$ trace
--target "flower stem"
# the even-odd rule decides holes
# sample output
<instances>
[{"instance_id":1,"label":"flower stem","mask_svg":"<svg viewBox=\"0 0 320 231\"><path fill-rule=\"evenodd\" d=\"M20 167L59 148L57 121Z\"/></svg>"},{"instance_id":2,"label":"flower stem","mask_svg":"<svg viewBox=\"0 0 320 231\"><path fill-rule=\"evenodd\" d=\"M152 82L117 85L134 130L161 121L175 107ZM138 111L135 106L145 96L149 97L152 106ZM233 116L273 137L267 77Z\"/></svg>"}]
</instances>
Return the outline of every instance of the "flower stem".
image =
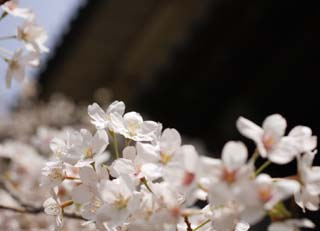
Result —
<instances>
[{"instance_id":1,"label":"flower stem","mask_svg":"<svg viewBox=\"0 0 320 231\"><path fill-rule=\"evenodd\" d=\"M205 221L192 230L193 231L197 231L198 230L204 226L211 221L209 220L211 219L209 219Z\"/></svg>"},{"instance_id":2,"label":"flower stem","mask_svg":"<svg viewBox=\"0 0 320 231\"><path fill-rule=\"evenodd\" d=\"M113 145L116 157L117 160L120 156L119 153L119 152L117 140L116 135L113 131L110 131L110 133L112 137L113 141Z\"/></svg>"},{"instance_id":3,"label":"flower stem","mask_svg":"<svg viewBox=\"0 0 320 231\"><path fill-rule=\"evenodd\" d=\"M8 14L8 13L4 11L1 15L0 17L0 21L5 18Z\"/></svg>"},{"instance_id":4,"label":"flower stem","mask_svg":"<svg viewBox=\"0 0 320 231\"><path fill-rule=\"evenodd\" d=\"M262 165L255 171L255 176L257 176L259 174L272 163L272 162L268 160L269 161L267 161Z\"/></svg>"},{"instance_id":5,"label":"flower stem","mask_svg":"<svg viewBox=\"0 0 320 231\"><path fill-rule=\"evenodd\" d=\"M80 180L80 178L76 177L69 176L65 176L65 179L70 180Z\"/></svg>"},{"instance_id":6,"label":"flower stem","mask_svg":"<svg viewBox=\"0 0 320 231\"><path fill-rule=\"evenodd\" d=\"M66 201L61 204L60 205L61 208L64 208L72 205L73 203L73 201L71 200L67 201Z\"/></svg>"},{"instance_id":7,"label":"flower stem","mask_svg":"<svg viewBox=\"0 0 320 231\"><path fill-rule=\"evenodd\" d=\"M148 184L146 178L144 177L143 176L140 180L140 181L144 186L145 184L145 186L148 190L148 191L152 193L152 190Z\"/></svg>"},{"instance_id":8,"label":"flower stem","mask_svg":"<svg viewBox=\"0 0 320 231\"><path fill-rule=\"evenodd\" d=\"M255 149L255 150L250 159L249 162L255 163L255 162L259 156L259 152L258 149Z\"/></svg>"}]
</instances>

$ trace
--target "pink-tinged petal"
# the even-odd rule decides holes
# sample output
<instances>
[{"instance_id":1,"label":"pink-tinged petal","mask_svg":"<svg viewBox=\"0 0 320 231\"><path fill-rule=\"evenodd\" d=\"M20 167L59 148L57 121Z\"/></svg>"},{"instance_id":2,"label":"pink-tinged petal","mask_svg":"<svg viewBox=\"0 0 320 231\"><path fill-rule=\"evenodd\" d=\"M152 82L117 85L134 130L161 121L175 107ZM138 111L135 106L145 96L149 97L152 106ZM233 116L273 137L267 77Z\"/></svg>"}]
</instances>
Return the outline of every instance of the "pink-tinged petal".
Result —
<instances>
[{"instance_id":1,"label":"pink-tinged petal","mask_svg":"<svg viewBox=\"0 0 320 231\"><path fill-rule=\"evenodd\" d=\"M88 186L83 184L82 184L74 188L73 189L71 194L72 196L72 200L76 203L82 204L87 202L91 200L93 198L94 194L90 191Z\"/></svg>"},{"instance_id":2,"label":"pink-tinged petal","mask_svg":"<svg viewBox=\"0 0 320 231\"><path fill-rule=\"evenodd\" d=\"M80 177L83 183L87 185L93 185L97 184L98 180L97 175L93 168L91 167L81 167L79 173Z\"/></svg>"},{"instance_id":3,"label":"pink-tinged petal","mask_svg":"<svg viewBox=\"0 0 320 231\"><path fill-rule=\"evenodd\" d=\"M133 146L127 146L129 147L125 147L122 152L123 156L123 158L133 161L135 160L136 156L136 148Z\"/></svg>"},{"instance_id":4,"label":"pink-tinged petal","mask_svg":"<svg viewBox=\"0 0 320 231\"><path fill-rule=\"evenodd\" d=\"M281 137L285 134L285 130L287 126L287 122L286 122L285 118L278 114L275 114L268 116L264 121L262 126L265 132L266 133L274 135L276 137Z\"/></svg>"},{"instance_id":5,"label":"pink-tinged petal","mask_svg":"<svg viewBox=\"0 0 320 231\"><path fill-rule=\"evenodd\" d=\"M228 170L232 171L237 170L246 163L248 154L246 146L241 142L232 141L228 141L225 145L222 151L222 160Z\"/></svg>"},{"instance_id":6,"label":"pink-tinged petal","mask_svg":"<svg viewBox=\"0 0 320 231\"><path fill-rule=\"evenodd\" d=\"M160 146L161 152L168 154L172 154L173 153L179 149L181 145L181 137L179 133L176 129L170 129L168 128L164 130L160 139Z\"/></svg>"}]
</instances>

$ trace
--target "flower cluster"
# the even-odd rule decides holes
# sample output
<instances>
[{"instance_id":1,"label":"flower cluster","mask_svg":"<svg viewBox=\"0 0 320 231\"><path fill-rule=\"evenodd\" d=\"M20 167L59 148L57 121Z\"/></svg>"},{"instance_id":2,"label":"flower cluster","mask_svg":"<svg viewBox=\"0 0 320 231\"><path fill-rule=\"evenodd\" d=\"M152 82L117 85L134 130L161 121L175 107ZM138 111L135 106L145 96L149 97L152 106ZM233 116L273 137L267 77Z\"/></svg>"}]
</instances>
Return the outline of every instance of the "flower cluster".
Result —
<instances>
[{"instance_id":1,"label":"flower cluster","mask_svg":"<svg viewBox=\"0 0 320 231\"><path fill-rule=\"evenodd\" d=\"M43 204L46 213L56 217L56 231L63 227L65 211L70 210L79 215L85 220L84 225L94 224L97 230L118 231L156 230L163 231L245 231L268 215L272 222L267 230L273 231L286 230L297 230L304 227L313 228L314 224L310 220L297 218L287 207L287 201L291 197L302 210L319 210L320 180L320 168L311 165L316 154L317 138L313 136L310 128L303 126L296 126L285 136L286 120L278 114L267 117L261 127L240 116L236 124L240 133L255 142L256 150L249 160L246 145L239 141L228 141L222 149L221 159L207 157L199 154L193 145L183 144L180 133L175 129L169 128L163 129L160 123L144 120L138 112L125 112L125 103L116 100L105 110L95 103L88 106L88 112L91 122L96 128L93 133L86 129L66 131L63 136L52 139L50 147L54 155L42 170L43 179L41 185L50 191L51 195ZM285 165L293 160L297 160L297 171L295 175L282 178L276 178L264 173L264 169L271 164ZM256 168L256 161L259 158L265 161L260 167ZM61 193L61 189L67 189L70 193L66 195Z\"/></svg>"},{"instance_id":2,"label":"flower cluster","mask_svg":"<svg viewBox=\"0 0 320 231\"><path fill-rule=\"evenodd\" d=\"M47 35L45 30L41 26L37 24L35 14L31 9L19 7L19 0L11 0L9 1L3 1L0 3L2 11L2 15L0 16L0 20L2 20L8 15L20 18L23 20L22 24L17 27L15 35L6 36L4 35L0 35L0 40L15 39L20 42L24 44L24 48L20 48L13 52L10 51L4 48L0 47L0 56L8 65L8 69L5 77L6 81L6 86L10 87L13 78L19 81L23 81L26 76L26 67L29 66L34 67L39 65L40 54L44 52L49 52L48 48L44 44L47 39Z\"/></svg>"}]
</instances>

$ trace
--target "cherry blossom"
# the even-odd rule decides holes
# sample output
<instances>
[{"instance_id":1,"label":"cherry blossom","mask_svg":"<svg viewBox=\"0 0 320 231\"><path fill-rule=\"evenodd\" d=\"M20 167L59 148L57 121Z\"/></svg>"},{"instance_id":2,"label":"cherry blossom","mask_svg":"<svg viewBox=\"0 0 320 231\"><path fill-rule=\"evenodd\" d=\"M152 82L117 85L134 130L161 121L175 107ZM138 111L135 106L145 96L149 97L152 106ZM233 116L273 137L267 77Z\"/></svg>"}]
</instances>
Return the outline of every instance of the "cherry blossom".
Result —
<instances>
[{"instance_id":1,"label":"cherry blossom","mask_svg":"<svg viewBox=\"0 0 320 231\"><path fill-rule=\"evenodd\" d=\"M312 166L312 163L317 152L307 152L302 157L298 156L298 179L301 184L300 190L294 194L295 200L298 205L305 211L305 209L315 211L319 209L320 197L319 199L320 193L320 166Z\"/></svg>"},{"instance_id":2,"label":"cherry blossom","mask_svg":"<svg viewBox=\"0 0 320 231\"><path fill-rule=\"evenodd\" d=\"M26 77L26 72L25 70L27 66L37 66L39 62L39 57L38 53L34 52L30 52L26 54L24 52L22 49L18 49L12 56L8 61L8 69L6 75L6 85L8 88L12 86L11 85L12 79L15 79L19 81L19 82L23 81Z\"/></svg>"},{"instance_id":3,"label":"cherry blossom","mask_svg":"<svg viewBox=\"0 0 320 231\"><path fill-rule=\"evenodd\" d=\"M252 122L242 117L237 120L237 127L241 134L251 139L256 143L259 153L263 158L267 158L271 161L278 164L286 164L291 161L299 154L308 150L310 151L315 148L316 142L315 137L311 136L311 130L308 128L299 126L295 128L290 132L288 136L284 136L287 125L286 120L282 116L278 114L274 114L267 117L264 121L262 127L260 127Z\"/></svg>"}]
</instances>

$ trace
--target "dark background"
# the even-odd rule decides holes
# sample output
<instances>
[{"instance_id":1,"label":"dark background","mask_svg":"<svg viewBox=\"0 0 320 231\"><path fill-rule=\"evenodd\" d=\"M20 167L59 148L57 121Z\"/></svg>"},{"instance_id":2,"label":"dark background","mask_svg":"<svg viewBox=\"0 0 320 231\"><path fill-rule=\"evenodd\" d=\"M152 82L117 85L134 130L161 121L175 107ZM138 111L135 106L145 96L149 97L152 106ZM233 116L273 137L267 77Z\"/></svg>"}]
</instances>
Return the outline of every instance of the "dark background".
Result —
<instances>
[{"instance_id":1,"label":"dark background","mask_svg":"<svg viewBox=\"0 0 320 231\"><path fill-rule=\"evenodd\" d=\"M288 120L288 129L300 124L310 126L316 135L320 135L319 88L319 77L320 9L318 1L285 1L273 0L250 1L210 0L162 1L151 0L125 1L105 1L91 0L79 13L71 25L71 29L62 39L55 54L41 74L42 97L46 97L58 90L80 102L92 102L95 88L108 87L113 93L113 98L126 101L128 108L143 113L153 120L162 122L165 127L175 127L184 135L202 140L207 150L214 155L218 155L224 143L229 140L240 139L246 142L253 152L253 144L241 137L235 128L235 120L242 115L260 124L265 117L273 113L280 113ZM283 176L288 175L295 171L295 162L286 167L271 167L267 170ZM315 222L319 223L319 213L307 213ZM320 164L318 156L315 164Z\"/></svg>"}]
</instances>

